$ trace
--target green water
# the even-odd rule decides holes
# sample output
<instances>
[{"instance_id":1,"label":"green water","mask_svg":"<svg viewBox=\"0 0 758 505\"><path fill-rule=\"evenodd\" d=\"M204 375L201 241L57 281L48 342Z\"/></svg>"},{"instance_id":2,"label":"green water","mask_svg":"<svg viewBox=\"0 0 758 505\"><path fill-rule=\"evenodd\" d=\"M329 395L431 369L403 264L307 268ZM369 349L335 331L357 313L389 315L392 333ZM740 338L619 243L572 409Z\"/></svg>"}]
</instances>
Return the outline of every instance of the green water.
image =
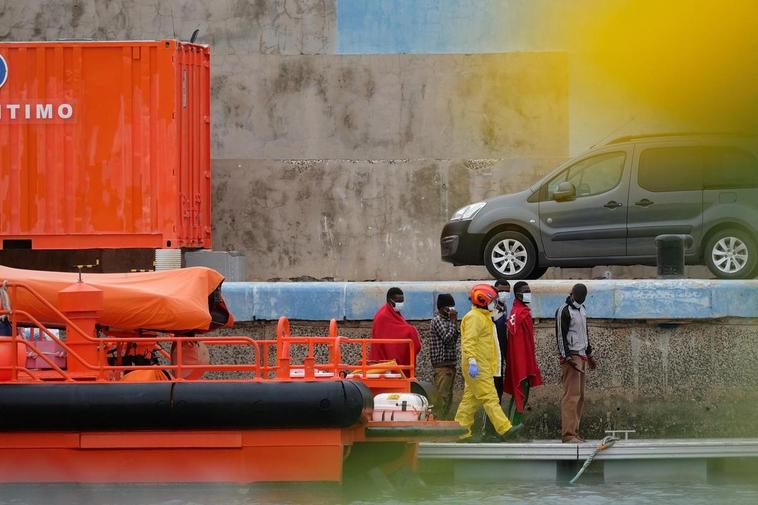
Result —
<instances>
[{"instance_id":1,"label":"green water","mask_svg":"<svg viewBox=\"0 0 758 505\"><path fill-rule=\"evenodd\" d=\"M584 505L608 504L619 505L667 504L676 505L712 505L717 504L758 505L758 483L752 484L715 485L711 484L589 484L573 486L540 483L532 485L482 484L431 485L410 491L363 489L347 486L325 485L272 485L241 487L211 486L0 486L0 505L349 505L451 505L456 504L497 505L531 504Z\"/></svg>"}]
</instances>

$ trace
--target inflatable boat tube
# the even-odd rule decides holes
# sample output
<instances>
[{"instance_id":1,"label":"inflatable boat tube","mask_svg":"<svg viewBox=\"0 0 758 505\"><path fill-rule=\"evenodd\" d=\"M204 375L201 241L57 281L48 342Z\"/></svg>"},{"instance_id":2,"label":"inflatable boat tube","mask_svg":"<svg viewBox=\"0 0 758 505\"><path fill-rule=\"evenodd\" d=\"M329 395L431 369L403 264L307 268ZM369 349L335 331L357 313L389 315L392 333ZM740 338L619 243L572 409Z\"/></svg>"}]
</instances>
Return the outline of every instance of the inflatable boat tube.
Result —
<instances>
[{"instance_id":1,"label":"inflatable boat tube","mask_svg":"<svg viewBox=\"0 0 758 505\"><path fill-rule=\"evenodd\" d=\"M364 412L373 405L370 390L360 383L351 381L331 381L327 382L242 382L238 383L186 382L63 384L0 384L0 431L102 430L222 428L295 428L346 427L359 423Z\"/></svg>"}]
</instances>

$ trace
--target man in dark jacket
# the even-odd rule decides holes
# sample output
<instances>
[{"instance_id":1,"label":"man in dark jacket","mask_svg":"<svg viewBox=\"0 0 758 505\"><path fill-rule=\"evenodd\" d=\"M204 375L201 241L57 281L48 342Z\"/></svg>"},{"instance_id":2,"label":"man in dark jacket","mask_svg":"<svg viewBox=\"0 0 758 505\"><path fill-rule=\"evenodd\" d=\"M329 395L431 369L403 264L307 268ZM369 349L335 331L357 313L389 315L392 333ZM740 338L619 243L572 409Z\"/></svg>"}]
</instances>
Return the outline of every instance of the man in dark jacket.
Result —
<instances>
[{"instance_id":1,"label":"man in dark jacket","mask_svg":"<svg viewBox=\"0 0 758 505\"><path fill-rule=\"evenodd\" d=\"M563 388L561 405L562 442L567 443L576 443L584 441L578 434L582 413L584 398L586 369L595 369L596 365L592 355L592 349L589 339L587 328L587 317L584 305L588 291L584 284L575 284L572 289L564 304L556 312L556 338L561 366L561 380Z\"/></svg>"},{"instance_id":2,"label":"man in dark jacket","mask_svg":"<svg viewBox=\"0 0 758 505\"><path fill-rule=\"evenodd\" d=\"M442 419L447 419L452 400L453 388L456 374L457 350L460 334L457 317L457 313L454 307L455 303L453 296L446 293L438 295L437 302L437 312L431 322L428 349L434 375L434 382L438 397L435 407L435 417Z\"/></svg>"}]
</instances>

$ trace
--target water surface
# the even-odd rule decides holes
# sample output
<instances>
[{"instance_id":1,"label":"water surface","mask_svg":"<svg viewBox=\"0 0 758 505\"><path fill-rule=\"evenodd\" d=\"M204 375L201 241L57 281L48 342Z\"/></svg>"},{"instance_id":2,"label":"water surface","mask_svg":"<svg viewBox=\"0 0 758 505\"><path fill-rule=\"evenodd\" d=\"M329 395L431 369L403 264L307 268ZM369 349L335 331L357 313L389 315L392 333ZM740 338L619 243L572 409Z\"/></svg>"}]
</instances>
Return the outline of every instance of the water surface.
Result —
<instances>
[{"instance_id":1,"label":"water surface","mask_svg":"<svg viewBox=\"0 0 758 505\"><path fill-rule=\"evenodd\" d=\"M758 484L642 484L581 484L574 486L541 483L529 484L482 484L464 483L452 485L429 485L421 489L416 488L403 490L372 489L353 486L321 485L260 485L240 487L232 486L80 486L76 485L0 486L0 505L349 505L454 505L465 504L488 505L545 504L566 505L595 505L599 504L630 505L662 504L675 505L712 505L716 504L747 505L758 505Z\"/></svg>"}]
</instances>

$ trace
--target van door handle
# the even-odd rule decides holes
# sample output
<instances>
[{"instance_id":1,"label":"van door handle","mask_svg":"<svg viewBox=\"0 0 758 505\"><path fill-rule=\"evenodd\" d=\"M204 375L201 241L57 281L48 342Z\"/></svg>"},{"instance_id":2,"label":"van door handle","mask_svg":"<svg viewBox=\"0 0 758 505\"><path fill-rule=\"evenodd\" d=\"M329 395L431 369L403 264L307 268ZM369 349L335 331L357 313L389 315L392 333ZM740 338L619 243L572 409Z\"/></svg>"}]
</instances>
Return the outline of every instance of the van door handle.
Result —
<instances>
[{"instance_id":1,"label":"van door handle","mask_svg":"<svg viewBox=\"0 0 758 505\"><path fill-rule=\"evenodd\" d=\"M642 200L635 202L634 206L646 207L650 206L654 204L654 202L649 200L646 198L642 199Z\"/></svg>"},{"instance_id":2,"label":"van door handle","mask_svg":"<svg viewBox=\"0 0 758 505\"><path fill-rule=\"evenodd\" d=\"M622 207L622 203L614 201L609 201L603 206L610 209L614 209L620 207Z\"/></svg>"}]
</instances>

